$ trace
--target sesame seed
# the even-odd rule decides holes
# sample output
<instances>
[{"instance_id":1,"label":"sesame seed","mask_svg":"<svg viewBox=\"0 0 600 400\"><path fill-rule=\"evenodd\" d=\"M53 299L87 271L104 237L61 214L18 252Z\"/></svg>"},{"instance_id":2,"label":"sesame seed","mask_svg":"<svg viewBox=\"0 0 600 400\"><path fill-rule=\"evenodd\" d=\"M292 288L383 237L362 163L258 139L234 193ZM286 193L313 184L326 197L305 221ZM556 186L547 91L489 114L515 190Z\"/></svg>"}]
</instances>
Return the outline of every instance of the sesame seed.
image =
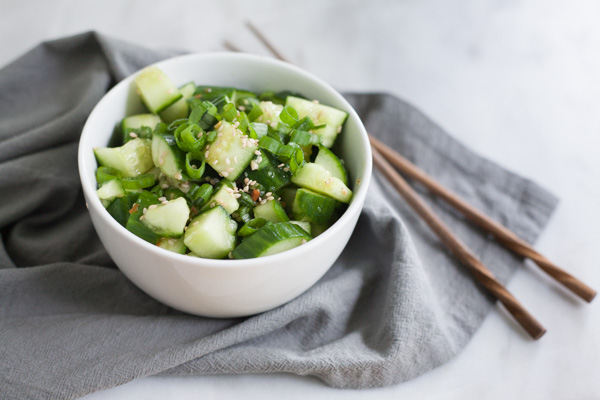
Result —
<instances>
[{"instance_id":1,"label":"sesame seed","mask_svg":"<svg viewBox=\"0 0 600 400\"><path fill-rule=\"evenodd\" d=\"M230 165L231 162L229 158L226 158L225 161L226 164L229 165Z\"/></svg>"},{"instance_id":2,"label":"sesame seed","mask_svg":"<svg viewBox=\"0 0 600 400\"><path fill-rule=\"evenodd\" d=\"M307 242L306 239L302 239L301 244L305 244Z\"/></svg>"},{"instance_id":3,"label":"sesame seed","mask_svg":"<svg viewBox=\"0 0 600 400\"><path fill-rule=\"evenodd\" d=\"M182 178L182 177L181 173L177 173L174 177L176 178L174 179L181 180Z\"/></svg>"},{"instance_id":4,"label":"sesame seed","mask_svg":"<svg viewBox=\"0 0 600 400\"><path fill-rule=\"evenodd\" d=\"M233 259L234 258L232 252L229 252L228 254L228 258L231 259Z\"/></svg>"},{"instance_id":5,"label":"sesame seed","mask_svg":"<svg viewBox=\"0 0 600 400\"><path fill-rule=\"evenodd\" d=\"M219 162L219 160L215 160L214 163L214 165L217 165Z\"/></svg>"},{"instance_id":6,"label":"sesame seed","mask_svg":"<svg viewBox=\"0 0 600 400\"><path fill-rule=\"evenodd\" d=\"M249 186L245 186L242 190L245 192L248 192L249 190Z\"/></svg>"},{"instance_id":7,"label":"sesame seed","mask_svg":"<svg viewBox=\"0 0 600 400\"><path fill-rule=\"evenodd\" d=\"M214 203L216 202L212 202L210 205L210 208L214 208L216 204Z\"/></svg>"},{"instance_id":8,"label":"sesame seed","mask_svg":"<svg viewBox=\"0 0 600 400\"><path fill-rule=\"evenodd\" d=\"M260 156L262 154L259 150L255 150L254 153L255 155Z\"/></svg>"},{"instance_id":9,"label":"sesame seed","mask_svg":"<svg viewBox=\"0 0 600 400\"><path fill-rule=\"evenodd\" d=\"M223 135L220 131L217 133L217 137L222 137Z\"/></svg>"},{"instance_id":10,"label":"sesame seed","mask_svg":"<svg viewBox=\"0 0 600 400\"><path fill-rule=\"evenodd\" d=\"M236 121L233 125L234 128L238 128L240 124L239 121Z\"/></svg>"},{"instance_id":11,"label":"sesame seed","mask_svg":"<svg viewBox=\"0 0 600 400\"><path fill-rule=\"evenodd\" d=\"M141 220L145 219L145 215L143 215L138 219Z\"/></svg>"},{"instance_id":12,"label":"sesame seed","mask_svg":"<svg viewBox=\"0 0 600 400\"><path fill-rule=\"evenodd\" d=\"M148 207L150 210L157 208L157 205L155 204L153 204Z\"/></svg>"},{"instance_id":13,"label":"sesame seed","mask_svg":"<svg viewBox=\"0 0 600 400\"><path fill-rule=\"evenodd\" d=\"M244 183L247 184L248 184L249 180L250 179L246 177L244 180Z\"/></svg>"},{"instance_id":14,"label":"sesame seed","mask_svg":"<svg viewBox=\"0 0 600 400\"><path fill-rule=\"evenodd\" d=\"M238 161L238 160L236 156L234 156L233 159L234 159L234 163L236 163L237 165Z\"/></svg>"},{"instance_id":15,"label":"sesame seed","mask_svg":"<svg viewBox=\"0 0 600 400\"><path fill-rule=\"evenodd\" d=\"M342 128L341 124L339 127L338 125L337 132L339 134L341 132Z\"/></svg>"},{"instance_id":16,"label":"sesame seed","mask_svg":"<svg viewBox=\"0 0 600 400\"><path fill-rule=\"evenodd\" d=\"M166 189L170 186L169 185L165 183L164 182L161 186L161 188Z\"/></svg>"},{"instance_id":17,"label":"sesame seed","mask_svg":"<svg viewBox=\"0 0 600 400\"><path fill-rule=\"evenodd\" d=\"M274 197L273 196L269 196L268 195L267 200L270 201L274 200Z\"/></svg>"},{"instance_id":18,"label":"sesame seed","mask_svg":"<svg viewBox=\"0 0 600 400\"><path fill-rule=\"evenodd\" d=\"M208 150L210 147L210 145L206 145L205 150Z\"/></svg>"},{"instance_id":19,"label":"sesame seed","mask_svg":"<svg viewBox=\"0 0 600 400\"><path fill-rule=\"evenodd\" d=\"M313 100L314 105L315 104L319 104L319 101L317 100Z\"/></svg>"},{"instance_id":20,"label":"sesame seed","mask_svg":"<svg viewBox=\"0 0 600 400\"><path fill-rule=\"evenodd\" d=\"M226 191L230 192L228 193L233 193L233 189L228 187L226 187Z\"/></svg>"},{"instance_id":21,"label":"sesame seed","mask_svg":"<svg viewBox=\"0 0 600 400\"><path fill-rule=\"evenodd\" d=\"M286 167L284 168L283 169L284 172L289 172L290 170L290 168L288 167Z\"/></svg>"},{"instance_id":22,"label":"sesame seed","mask_svg":"<svg viewBox=\"0 0 600 400\"><path fill-rule=\"evenodd\" d=\"M199 138L201 138L203 136L203 132L201 131L200 131L197 136Z\"/></svg>"},{"instance_id":23,"label":"sesame seed","mask_svg":"<svg viewBox=\"0 0 600 400\"><path fill-rule=\"evenodd\" d=\"M247 108L241 105L237 107L239 108L238 109L242 111L245 111L246 109Z\"/></svg>"},{"instance_id":24,"label":"sesame seed","mask_svg":"<svg viewBox=\"0 0 600 400\"><path fill-rule=\"evenodd\" d=\"M174 245L175 244L175 240L173 239L169 239L168 242L170 245Z\"/></svg>"},{"instance_id":25,"label":"sesame seed","mask_svg":"<svg viewBox=\"0 0 600 400\"><path fill-rule=\"evenodd\" d=\"M199 224L199 221L194 221L192 224L192 226L195 226Z\"/></svg>"},{"instance_id":26,"label":"sesame seed","mask_svg":"<svg viewBox=\"0 0 600 400\"><path fill-rule=\"evenodd\" d=\"M161 204L164 205L168 204L170 202L166 200L164 201L162 201Z\"/></svg>"},{"instance_id":27,"label":"sesame seed","mask_svg":"<svg viewBox=\"0 0 600 400\"><path fill-rule=\"evenodd\" d=\"M277 124L278 123L274 122L270 124L271 127L275 129L276 127L277 129Z\"/></svg>"},{"instance_id":28,"label":"sesame seed","mask_svg":"<svg viewBox=\"0 0 600 400\"><path fill-rule=\"evenodd\" d=\"M343 195L347 195L347 193L348 193L346 189L342 189L342 193Z\"/></svg>"},{"instance_id":29,"label":"sesame seed","mask_svg":"<svg viewBox=\"0 0 600 400\"><path fill-rule=\"evenodd\" d=\"M260 205L262 205L266 204L267 200L265 199L264 199L260 201Z\"/></svg>"},{"instance_id":30,"label":"sesame seed","mask_svg":"<svg viewBox=\"0 0 600 400\"><path fill-rule=\"evenodd\" d=\"M212 89L210 88L206 88L205 91L207 93L211 93L212 91Z\"/></svg>"},{"instance_id":31,"label":"sesame seed","mask_svg":"<svg viewBox=\"0 0 600 400\"><path fill-rule=\"evenodd\" d=\"M264 194L266 195L264 196L268 196L267 197L272 195L272 192L268 192Z\"/></svg>"},{"instance_id":32,"label":"sesame seed","mask_svg":"<svg viewBox=\"0 0 600 400\"><path fill-rule=\"evenodd\" d=\"M129 136L133 138L137 138L138 136L135 132L131 132L130 131Z\"/></svg>"},{"instance_id":33,"label":"sesame seed","mask_svg":"<svg viewBox=\"0 0 600 400\"><path fill-rule=\"evenodd\" d=\"M147 210L147 208L143 208L143 214L146 214Z\"/></svg>"},{"instance_id":34,"label":"sesame seed","mask_svg":"<svg viewBox=\"0 0 600 400\"><path fill-rule=\"evenodd\" d=\"M162 196L164 197L160 197L157 199L161 202L166 201L166 197Z\"/></svg>"},{"instance_id":35,"label":"sesame seed","mask_svg":"<svg viewBox=\"0 0 600 400\"><path fill-rule=\"evenodd\" d=\"M262 161L262 156L258 156L256 161L259 163L263 162Z\"/></svg>"},{"instance_id":36,"label":"sesame seed","mask_svg":"<svg viewBox=\"0 0 600 400\"><path fill-rule=\"evenodd\" d=\"M276 167L281 168L285 166L285 164L283 163L280 164Z\"/></svg>"},{"instance_id":37,"label":"sesame seed","mask_svg":"<svg viewBox=\"0 0 600 400\"><path fill-rule=\"evenodd\" d=\"M257 165L256 161L252 160L250 164L252 170L257 170L258 168L258 163Z\"/></svg>"},{"instance_id":38,"label":"sesame seed","mask_svg":"<svg viewBox=\"0 0 600 400\"><path fill-rule=\"evenodd\" d=\"M209 155L209 153L208 149L205 153L205 157L206 159Z\"/></svg>"},{"instance_id":39,"label":"sesame seed","mask_svg":"<svg viewBox=\"0 0 600 400\"><path fill-rule=\"evenodd\" d=\"M232 167L228 168L227 167L226 172L232 173L230 172L233 172L234 168Z\"/></svg>"},{"instance_id":40,"label":"sesame seed","mask_svg":"<svg viewBox=\"0 0 600 400\"><path fill-rule=\"evenodd\" d=\"M214 128L217 129L222 125L222 121L220 121L216 124L215 124Z\"/></svg>"},{"instance_id":41,"label":"sesame seed","mask_svg":"<svg viewBox=\"0 0 600 400\"><path fill-rule=\"evenodd\" d=\"M229 176L229 173L227 171L223 171L222 174L222 176L227 177Z\"/></svg>"},{"instance_id":42,"label":"sesame seed","mask_svg":"<svg viewBox=\"0 0 600 400\"><path fill-rule=\"evenodd\" d=\"M235 195L234 193L234 198L236 198L236 199L241 197L241 194L237 193Z\"/></svg>"}]
</instances>

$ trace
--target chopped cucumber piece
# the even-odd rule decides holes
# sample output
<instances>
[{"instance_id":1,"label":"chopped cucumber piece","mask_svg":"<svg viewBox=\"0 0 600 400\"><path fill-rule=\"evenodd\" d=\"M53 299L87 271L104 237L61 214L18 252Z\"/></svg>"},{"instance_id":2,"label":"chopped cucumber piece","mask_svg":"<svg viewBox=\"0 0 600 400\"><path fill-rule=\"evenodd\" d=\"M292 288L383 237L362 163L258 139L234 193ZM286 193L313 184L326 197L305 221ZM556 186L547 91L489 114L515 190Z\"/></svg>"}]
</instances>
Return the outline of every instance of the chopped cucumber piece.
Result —
<instances>
[{"instance_id":1,"label":"chopped cucumber piece","mask_svg":"<svg viewBox=\"0 0 600 400\"><path fill-rule=\"evenodd\" d=\"M181 254L185 254L187 252L187 248L184 242L183 237L179 238L175 238L163 237L156 243L158 247L177 253Z\"/></svg>"},{"instance_id":2,"label":"chopped cucumber piece","mask_svg":"<svg viewBox=\"0 0 600 400\"><path fill-rule=\"evenodd\" d=\"M218 129L219 133L215 141L211 144L205 155L206 162L216 171L222 176L231 181L235 181L247 166L248 166L254 155L254 151L258 148L255 140L248 138L244 135L229 122L222 120Z\"/></svg>"},{"instance_id":3,"label":"chopped cucumber piece","mask_svg":"<svg viewBox=\"0 0 600 400\"><path fill-rule=\"evenodd\" d=\"M214 207L219 206L223 207L230 215L239 208L239 202L235 197L233 189L233 185L229 182L225 180L220 182L218 187L200 211L202 212Z\"/></svg>"},{"instance_id":4,"label":"chopped cucumber piece","mask_svg":"<svg viewBox=\"0 0 600 400\"><path fill-rule=\"evenodd\" d=\"M301 167L291 179L298 186L306 188L333 198L343 203L349 203L353 194L351 190L340 180L332 176L323 166L313 163L306 163Z\"/></svg>"},{"instance_id":5,"label":"chopped cucumber piece","mask_svg":"<svg viewBox=\"0 0 600 400\"><path fill-rule=\"evenodd\" d=\"M348 115L346 112L332 107L296 97L288 96L286 102L286 106L291 106L297 111L299 118L310 117L315 126L322 125L326 126L313 132L322 135L322 144L328 148L332 146L337 136L341 131L342 126Z\"/></svg>"},{"instance_id":6,"label":"chopped cucumber piece","mask_svg":"<svg viewBox=\"0 0 600 400\"><path fill-rule=\"evenodd\" d=\"M190 210L186 201L182 196L176 199L168 201L166 204L155 205L150 205L147 210L142 221L149 228L160 236L177 237L183 235L185 227L190 215Z\"/></svg>"},{"instance_id":7,"label":"chopped cucumber piece","mask_svg":"<svg viewBox=\"0 0 600 400\"><path fill-rule=\"evenodd\" d=\"M112 217L123 226L125 227L129 218L129 211L133 203L127 195L122 197L118 197L113 200L107 208L107 210Z\"/></svg>"},{"instance_id":8,"label":"chopped cucumber piece","mask_svg":"<svg viewBox=\"0 0 600 400\"><path fill-rule=\"evenodd\" d=\"M289 221L289 222L298 226L305 230L310 236L312 233L312 225L310 222L306 221Z\"/></svg>"},{"instance_id":9,"label":"chopped cucumber piece","mask_svg":"<svg viewBox=\"0 0 600 400\"><path fill-rule=\"evenodd\" d=\"M167 75L157 67L152 66L144 69L135 77L135 84L144 103L153 114L157 114L181 98L183 96Z\"/></svg>"},{"instance_id":10,"label":"chopped cucumber piece","mask_svg":"<svg viewBox=\"0 0 600 400\"><path fill-rule=\"evenodd\" d=\"M122 185L118 179L113 179L106 182L97 190L97 194L101 201L104 207L107 208L117 197L121 197L125 196L125 191Z\"/></svg>"},{"instance_id":11,"label":"chopped cucumber piece","mask_svg":"<svg viewBox=\"0 0 600 400\"><path fill-rule=\"evenodd\" d=\"M282 204L285 209L287 214L292 215L292 209L293 203L296 195L297 187L284 187L278 191L279 196L280 194Z\"/></svg>"},{"instance_id":12,"label":"chopped cucumber piece","mask_svg":"<svg viewBox=\"0 0 600 400\"><path fill-rule=\"evenodd\" d=\"M319 144L319 151L315 160L314 163L322 166L331 173L331 175L339 179L347 186L348 182L347 174L343 164L339 158L329 149Z\"/></svg>"},{"instance_id":13,"label":"chopped cucumber piece","mask_svg":"<svg viewBox=\"0 0 600 400\"><path fill-rule=\"evenodd\" d=\"M276 223L281 222L286 222L290 220L280 203L276 200L270 200L265 203L254 207L254 214L255 218L262 218L269 221Z\"/></svg>"},{"instance_id":14,"label":"chopped cucumber piece","mask_svg":"<svg viewBox=\"0 0 600 400\"><path fill-rule=\"evenodd\" d=\"M164 110L160 112L160 119L168 124L178 119L187 118L189 111L189 106L187 101L194 93L196 89L196 85L191 81L180 88L179 90L182 95L182 97Z\"/></svg>"},{"instance_id":15,"label":"chopped cucumber piece","mask_svg":"<svg viewBox=\"0 0 600 400\"><path fill-rule=\"evenodd\" d=\"M323 224L329 221L335 209L337 202L333 198L319 194L307 189L302 188L297 190L292 209L293 217L298 220L311 222L317 224Z\"/></svg>"},{"instance_id":16,"label":"chopped cucumber piece","mask_svg":"<svg viewBox=\"0 0 600 400\"><path fill-rule=\"evenodd\" d=\"M283 109L283 106L274 103L270 101L262 101L258 104L262 111L262 115L257 118L256 122L264 123L274 128L280 121L280 114Z\"/></svg>"},{"instance_id":17,"label":"chopped cucumber piece","mask_svg":"<svg viewBox=\"0 0 600 400\"><path fill-rule=\"evenodd\" d=\"M152 139L151 151L153 163L167 176L178 180L182 180L185 167L185 161L186 153L179 148L173 135L159 133L155 132Z\"/></svg>"},{"instance_id":18,"label":"chopped cucumber piece","mask_svg":"<svg viewBox=\"0 0 600 400\"><path fill-rule=\"evenodd\" d=\"M159 203L158 198L155 194L148 191L142 191L139 195L138 199L129 212L131 213L126 225L126 229L142 239L154 244L162 237L149 228L140 220L144 214L143 210L148 208L150 205Z\"/></svg>"},{"instance_id":19,"label":"chopped cucumber piece","mask_svg":"<svg viewBox=\"0 0 600 400\"><path fill-rule=\"evenodd\" d=\"M184 240L185 245L197 256L205 258L222 258L228 255L234 249L236 241L235 237L235 233L237 229L237 223L231 219L227 211L222 206L216 206L193 219L185 233Z\"/></svg>"},{"instance_id":20,"label":"chopped cucumber piece","mask_svg":"<svg viewBox=\"0 0 600 400\"><path fill-rule=\"evenodd\" d=\"M245 238L240 245L236 247L232 254L235 259L242 259L266 256L279 253L296 247L312 239L311 237L305 230L294 224L289 222L282 222L273 224L267 224L255 233Z\"/></svg>"},{"instance_id":21,"label":"chopped cucumber piece","mask_svg":"<svg viewBox=\"0 0 600 400\"><path fill-rule=\"evenodd\" d=\"M288 170L287 173L283 168L278 166L282 164L264 151L260 156L256 156L254 160L258 169L248 169L244 172L243 176L260 183L264 187L266 191L275 192L282 188L290 182L291 174Z\"/></svg>"},{"instance_id":22,"label":"chopped cucumber piece","mask_svg":"<svg viewBox=\"0 0 600 400\"><path fill-rule=\"evenodd\" d=\"M123 143L125 143L139 136L132 132L142 127L148 127L153 131L157 124L161 122L161 119L157 115L151 114L139 114L137 115L129 116L122 119L121 123L121 127L123 135Z\"/></svg>"},{"instance_id":23,"label":"chopped cucumber piece","mask_svg":"<svg viewBox=\"0 0 600 400\"><path fill-rule=\"evenodd\" d=\"M124 177L133 177L144 173L151 169L154 165L152 159L151 141L147 139L141 139L137 138L128 142L122 146L113 148L107 147L93 149L97 160L101 165L114 168L120 171Z\"/></svg>"}]
</instances>

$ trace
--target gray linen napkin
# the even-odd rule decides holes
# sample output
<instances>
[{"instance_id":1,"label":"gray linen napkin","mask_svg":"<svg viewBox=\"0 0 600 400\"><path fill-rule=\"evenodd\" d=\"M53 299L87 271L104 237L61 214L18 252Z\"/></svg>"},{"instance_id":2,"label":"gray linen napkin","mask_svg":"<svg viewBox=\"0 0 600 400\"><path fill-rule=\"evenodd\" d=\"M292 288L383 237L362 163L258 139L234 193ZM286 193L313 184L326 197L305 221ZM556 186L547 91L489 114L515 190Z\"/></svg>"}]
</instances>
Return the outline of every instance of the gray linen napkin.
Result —
<instances>
[{"instance_id":1,"label":"gray linen napkin","mask_svg":"<svg viewBox=\"0 0 600 400\"><path fill-rule=\"evenodd\" d=\"M0 366L0 397L14 399L73 398L128 382L135 378L157 374L198 374L283 372L316 376L329 385L342 388L364 388L388 385L408 380L446 362L464 347L494 304L377 172L352 241L333 267L313 288L288 304L254 317L222 320L190 316L160 304L136 288L115 267L96 236L84 205L76 164L77 143L85 118L104 93L117 81L145 65L171 54L148 51L92 32L42 44L0 71ZM407 156L438 179L530 242L536 239L556 205L556 198L535 184L513 174L471 152L409 104L387 94L347 94L371 132ZM522 262L499 247L441 203L425 194L435 210L504 283Z\"/></svg>"}]
</instances>

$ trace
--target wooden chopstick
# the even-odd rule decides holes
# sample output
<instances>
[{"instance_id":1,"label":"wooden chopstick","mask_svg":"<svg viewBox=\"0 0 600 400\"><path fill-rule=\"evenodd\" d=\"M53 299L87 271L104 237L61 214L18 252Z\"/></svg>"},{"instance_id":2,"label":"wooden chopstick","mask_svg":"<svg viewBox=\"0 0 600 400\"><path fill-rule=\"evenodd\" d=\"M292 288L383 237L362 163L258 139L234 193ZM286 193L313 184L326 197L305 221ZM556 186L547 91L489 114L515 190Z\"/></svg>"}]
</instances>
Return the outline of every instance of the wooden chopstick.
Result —
<instances>
[{"instance_id":1,"label":"wooden chopstick","mask_svg":"<svg viewBox=\"0 0 600 400\"><path fill-rule=\"evenodd\" d=\"M376 166L387 178L415 211L429 226L446 246L469 270L478 282L501 302L509 312L526 331L536 340L543 336L546 330L520 303L494 276L458 238L453 235L449 229L433 211L392 166L385 159L378 150L373 148L373 159Z\"/></svg>"},{"instance_id":2,"label":"wooden chopstick","mask_svg":"<svg viewBox=\"0 0 600 400\"><path fill-rule=\"evenodd\" d=\"M533 261L546 273L587 302L591 302L596 295L596 291L554 264L511 231L472 206L439 183L401 155L377 139L370 135L371 144L395 167L408 177L422 184L433 193L440 197L464 215L466 219L495 236L497 240L514 252Z\"/></svg>"},{"instance_id":3,"label":"wooden chopstick","mask_svg":"<svg viewBox=\"0 0 600 400\"><path fill-rule=\"evenodd\" d=\"M253 25L250 21L246 21L246 25L249 29L261 42L275 57L282 61L289 62L270 42L260 31L258 28Z\"/></svg>"},{"instance_id":4,"label":"wooden chopstick","mask_svg":"<svg viewBox=\"0 0 600 400\"><path fill-rule=\"evenodd\" d=\"M408 160L369 134L370 141L373 147L377 148L386 159L407 176L421 183L433 193L439 196L459 211L470 221L484 230L490 233L507 248L520 255L533 261L546 273L585 301L590 302L596 297L596 291L575 277L556 265L511 231L478 210L444 187ZM247 25L256 36L272 53L276 58L286 61L277 50L257 28L248 21Z\"/></svg>"}]
</instances>

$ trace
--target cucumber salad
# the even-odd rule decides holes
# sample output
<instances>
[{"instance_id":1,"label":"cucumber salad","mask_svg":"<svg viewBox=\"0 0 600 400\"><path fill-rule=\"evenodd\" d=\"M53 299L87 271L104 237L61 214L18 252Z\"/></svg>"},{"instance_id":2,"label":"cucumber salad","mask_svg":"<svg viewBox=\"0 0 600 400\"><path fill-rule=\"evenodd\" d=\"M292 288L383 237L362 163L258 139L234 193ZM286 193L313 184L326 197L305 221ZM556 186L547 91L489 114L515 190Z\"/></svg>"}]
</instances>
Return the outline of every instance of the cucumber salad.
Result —
<instances>
[{"instance_id":1,"label":"cucumber salad","mask_svg":"<svg viewBox=\"0 0 600 400\"><path fill-rule=\"evenodd\" d=\"M115 131L110 147L95 148L94 153L99 165L95 175L99 186L97 194L109 213L123 226L138 237L167 250L196 257L245 259L275 254L304 244L331 226L345 210L353 195L343 163L331 149L348 115L343 111L289 92L272 92L256 93L231 87L199 86L191 82L177 88L163 71L156 67L148 67L139 73L135 80L137 91L149 112L125 117Z\"/></svg>"}]
</instances>

